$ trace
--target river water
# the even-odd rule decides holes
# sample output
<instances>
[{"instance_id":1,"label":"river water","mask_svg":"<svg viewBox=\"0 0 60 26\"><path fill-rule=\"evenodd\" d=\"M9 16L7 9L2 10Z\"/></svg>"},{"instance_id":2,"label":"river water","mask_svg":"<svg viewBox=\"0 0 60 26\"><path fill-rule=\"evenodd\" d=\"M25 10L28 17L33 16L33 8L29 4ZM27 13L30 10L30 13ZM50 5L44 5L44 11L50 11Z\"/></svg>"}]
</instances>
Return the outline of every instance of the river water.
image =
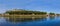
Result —
<instances>
[{"instance_id":1,"label":"river water","mask_svg":"<svg viewBox=\"0 0 60 26\"><path fill-rule=\"evenodd\" d=\"M7 17L0 17L0 26L60 26L60 16L56 16L52 17L48 17L40 18L38 20L38 18L34 20L28 19L30 20L24 20L26 19L22 20L21 20L18 18L16 19L12 19ZM20 20L16 20L18 19L19 19Z\"/></svg>"}]
</instances>

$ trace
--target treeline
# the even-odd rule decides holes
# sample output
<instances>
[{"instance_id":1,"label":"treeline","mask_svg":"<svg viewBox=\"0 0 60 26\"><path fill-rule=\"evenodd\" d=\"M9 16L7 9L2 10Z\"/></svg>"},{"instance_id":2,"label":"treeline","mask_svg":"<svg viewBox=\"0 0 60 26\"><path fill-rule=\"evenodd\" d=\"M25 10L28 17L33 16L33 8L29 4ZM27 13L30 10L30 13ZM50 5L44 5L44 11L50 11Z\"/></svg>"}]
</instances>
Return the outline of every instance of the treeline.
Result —
<instances>
[{"instance_id":1,"label":"treeline","mask_svg":"<svg viewBox=\"0 0 60 26\"><path fill-rule=\"evenodd\" d=\"M15 14L20 15L33 15L31 14L38 15L46 15L48 13L46 12L34 11L22 10L16 10L14 11L8 11L4 12L7 13L11 15ZM56 13L49 13L50 15L54 15Z\"/></svg>"}]
</instances>

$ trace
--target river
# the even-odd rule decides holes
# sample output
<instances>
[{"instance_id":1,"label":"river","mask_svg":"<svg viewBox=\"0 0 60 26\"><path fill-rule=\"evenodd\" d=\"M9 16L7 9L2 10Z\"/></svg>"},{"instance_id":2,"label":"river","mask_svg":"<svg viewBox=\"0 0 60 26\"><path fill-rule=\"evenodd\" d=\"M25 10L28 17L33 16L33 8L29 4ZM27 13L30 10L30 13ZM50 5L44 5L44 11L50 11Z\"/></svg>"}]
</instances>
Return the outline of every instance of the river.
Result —
<instances>
[{"instance_id":1,"label":"river","mask_svg":"<svg viewBox=\"0 0 60 26\"><path fill-rule=\"evenodd\" d=\"M12 19L11 19L7 17L8 18L4 17L0 17L0 26L60 26L60 16L56 16L52 17L49 17L41 18L33 20L29 19L30 20L20 20L14 19L16 20Z\"/></svg>"}]
</instances>

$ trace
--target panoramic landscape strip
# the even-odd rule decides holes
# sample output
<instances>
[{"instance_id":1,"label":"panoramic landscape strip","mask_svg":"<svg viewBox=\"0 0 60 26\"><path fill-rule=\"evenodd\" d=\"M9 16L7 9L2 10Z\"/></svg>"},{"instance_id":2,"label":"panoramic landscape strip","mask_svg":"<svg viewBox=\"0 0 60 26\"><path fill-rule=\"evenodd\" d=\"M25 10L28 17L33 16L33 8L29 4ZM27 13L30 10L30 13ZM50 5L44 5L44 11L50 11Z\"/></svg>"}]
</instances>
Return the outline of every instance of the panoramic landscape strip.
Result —
<instances>
[{"instance_id":1,"label":"panoramic landscape strip","mask_svg":"<svg viewBox=\"0 0 60 26\"><path fill-rule=\"evenodd\" d=\"M5 17L14 16L18 16L16 17L25 16L60 16L60 14L50 13L38 11L33 11L29 10L17 9L13 9L15 10L11 10L4 12L6 13L0 14L0 16L7 16Z\"/></svg>"}]
</instances>

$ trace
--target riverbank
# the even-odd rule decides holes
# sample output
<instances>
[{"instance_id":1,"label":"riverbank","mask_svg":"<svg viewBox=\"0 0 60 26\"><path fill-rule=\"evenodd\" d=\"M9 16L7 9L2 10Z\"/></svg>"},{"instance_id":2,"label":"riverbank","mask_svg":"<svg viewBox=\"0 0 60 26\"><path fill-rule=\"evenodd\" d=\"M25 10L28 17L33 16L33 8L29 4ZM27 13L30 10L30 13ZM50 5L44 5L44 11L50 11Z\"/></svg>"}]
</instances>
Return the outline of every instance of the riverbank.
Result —
<instances>
[{"instance_id":1,"label":"riverbank","mask_svg":"<svg viewBox=\"0 0 60 26\"><path fill-rule=\"evenodd\" d=\"M14 17L12 16L19 17L26 17L24 16L30 17L34 17L39 16L39 17L43 16L41 17L45 16L49 16L47 15L0 15L0 16L7 17Z\"/></svg>"}]
</instances>

